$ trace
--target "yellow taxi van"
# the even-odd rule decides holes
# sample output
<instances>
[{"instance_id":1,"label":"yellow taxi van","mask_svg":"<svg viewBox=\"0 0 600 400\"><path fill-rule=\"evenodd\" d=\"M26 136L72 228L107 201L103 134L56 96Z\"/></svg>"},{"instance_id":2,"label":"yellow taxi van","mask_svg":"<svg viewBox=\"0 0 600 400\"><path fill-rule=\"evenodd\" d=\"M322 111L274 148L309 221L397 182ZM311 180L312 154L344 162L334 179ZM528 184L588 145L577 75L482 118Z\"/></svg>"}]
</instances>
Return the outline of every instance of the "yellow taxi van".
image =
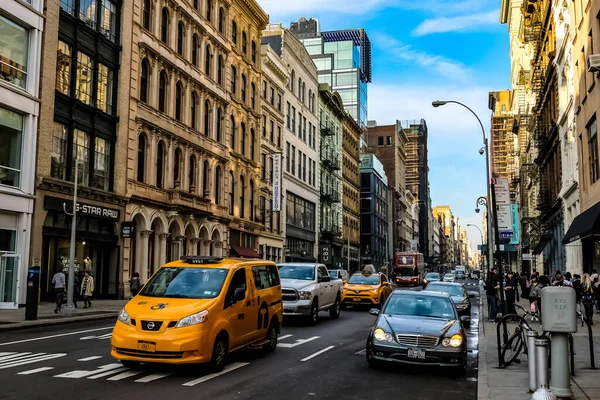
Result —
<instances>
[{"instance_id":1,"label":"yellow taxi van","mask_svg":"<svg viewBox=\"0 0 600 400\"><path fill-rule=\"evenodd\" d=\"M350 305L368 305L377 307L381 307L392 292L392 287L386 275L382 273L374 273L367 270L365 271L353 274L343 286L342 299L341 305L343 310Z\"/></svg>"},{"instance_id":2,"label":"yellow taxi van","mask_svg":"<svg viewBox=\"0 0 600 400\"><path fill-rule=\"evenodd\" d=\"M143 287L139 294L129 301L119 314L111 339L111 356L130 367L143 363L193 364L208 363L212 370L221 371L227 362L228 353L246 347L261 348L266 352L275 351L283 314L281 285L278 270L274 262L260 260L195 256L183 256L181 260L169 263L160 268Z\"/></svg>"}]
</instances>

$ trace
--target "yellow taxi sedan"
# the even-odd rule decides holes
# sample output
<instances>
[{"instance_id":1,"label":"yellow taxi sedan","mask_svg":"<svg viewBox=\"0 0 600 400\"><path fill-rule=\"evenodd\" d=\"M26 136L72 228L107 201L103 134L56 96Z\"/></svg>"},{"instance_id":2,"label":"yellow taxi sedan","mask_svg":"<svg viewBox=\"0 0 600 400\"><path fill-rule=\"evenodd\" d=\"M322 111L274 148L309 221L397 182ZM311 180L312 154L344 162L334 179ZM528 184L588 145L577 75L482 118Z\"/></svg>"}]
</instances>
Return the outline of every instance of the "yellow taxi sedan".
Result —
<instances>
[{"instance_id":1,"label":"yellow taxi sedan","mask_svg":"<svg viewBox=\"0 0 600 400\"><path fill-rule=\"evenodd\" d=\"M381 307L392 291L391 284L385 274L377 273L364 272L362 273L354 273L343 287L342 300L341 305L343 309L350 305L365 305Z\"/></svg>"}]
</instances>

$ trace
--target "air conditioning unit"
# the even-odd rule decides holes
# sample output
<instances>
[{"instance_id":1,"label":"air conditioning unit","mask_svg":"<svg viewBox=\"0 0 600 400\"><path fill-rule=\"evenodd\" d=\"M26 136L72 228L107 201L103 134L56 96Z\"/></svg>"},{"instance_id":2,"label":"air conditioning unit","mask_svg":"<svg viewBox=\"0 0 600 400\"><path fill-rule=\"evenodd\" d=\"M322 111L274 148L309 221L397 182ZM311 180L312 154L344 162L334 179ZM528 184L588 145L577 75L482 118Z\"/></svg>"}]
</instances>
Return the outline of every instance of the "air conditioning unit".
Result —
<instances>
[{"instance_id":1,"label":"air conditioning unit","mask_svg":"<svg viewBox=\"0 0 600 400\"><path fill-rule=\"evenodd\" d=\"M600 54L592 54L594 55L590 55L587 59L587 68L588 72L600 72Z\"/></svg>"}]
</instances>

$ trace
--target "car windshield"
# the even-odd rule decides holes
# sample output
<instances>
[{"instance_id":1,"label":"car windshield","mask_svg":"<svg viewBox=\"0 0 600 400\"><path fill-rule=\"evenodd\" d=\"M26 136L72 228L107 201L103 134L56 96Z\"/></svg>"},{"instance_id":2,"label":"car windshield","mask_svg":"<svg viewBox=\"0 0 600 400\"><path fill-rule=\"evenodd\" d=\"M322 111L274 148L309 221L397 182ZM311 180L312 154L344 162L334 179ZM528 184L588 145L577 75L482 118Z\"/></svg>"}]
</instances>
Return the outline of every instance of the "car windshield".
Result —
<instances>
[{"instance_id":1,"label":"car windshield","mask_svg":"<svg viewBox=\"0 0 600 400\"><path fill-rule=\"evenodd\" d=\"M176 267L163 267L157 272L144 287L140 294L144 296L154 297L204 299L217 297L221 291L223 284L228 273L227 269L208 268Z\"/></svg>"},{"instance_id":2,"label":"car windshield","mask_svg":"<svg viewBox=\"0 0 600 400\"><path fill-rule=\"evenodd\" d=\"M412 268L397 268L396 270L396 274L402 276L410 276L412 277L414 273L414 269Z\"/></svg>"},{"instance_id":3,"label":"car windshield","mask_svg":"<svg viewBox=\"0 0 600 400\"><path fill-rule=\"evenodd\" d=\"M437 284L431 284L426 287L426 290L440 292L448 294L452 296L462 296L464 295L463 288L458 286L450 285L439 284L435 283Z\"/></svg>"},{"instance_id":4,"label":"car windshield","mask_svg":"<svg viewBox=\"0 0 600 400\"><path fill-rule=\"evenodd\" d=\"M439 279L440 277L439 273L428 273L425 278L425 279L429 280L434 279Z\"/></svg>"},{"instance_id":5,"label":"car windshield","mask_svg":"<svg viewBox=\"0 0 600 400\"><path fill-rule=\"evenodd\" d=\"M362 275L358 274L360 275L352 275L348 281L349 284L370 285L379 285L380 281L380 279L378 275L374 275L368 276Z\"/></svg>"},{"instance_id":6,"label":"car windshield","mask_svg":"<svg viewBox=\"0 0 600 400\"><path fill-rule=\"evenodd\" d=\"M330 278L335 279L339 278L338 277L338 271L334 270L330 270L329 273Z\"/></svg>"},{"instance_id":7,"label":"car windshield","mask_svg":"<svg viewBox=\"0 0 600 400\"><path fill-rule=\"evenodd\" d=\"M447 274L443 277L448 278L454 278L454 274L450 273L448 274Z\"/></svg>"},{"instance_id":8,"label":"car windshield","mask_svg":"<svg viewBox=\"0 0 600 400\"><path fill-rule=\"evenodd\" d=\"M279 273L281 279L290 279L311 280L315 280L315 268L312 266L302 266L288 265L284 265L279 267Z\"/></svg>"},{"instance_id":9,"label":"car windshield","mask_svg":"<svg viewBox=\"0 0 600 400\"><path fill-rule=\"evenodd\" d=\"M426 317L444 319L456 319L454 307L449 298L445 298L429 295L393 295L388 300L382 313L385 314L411 316Z\"/></svg>"}]
</instances>

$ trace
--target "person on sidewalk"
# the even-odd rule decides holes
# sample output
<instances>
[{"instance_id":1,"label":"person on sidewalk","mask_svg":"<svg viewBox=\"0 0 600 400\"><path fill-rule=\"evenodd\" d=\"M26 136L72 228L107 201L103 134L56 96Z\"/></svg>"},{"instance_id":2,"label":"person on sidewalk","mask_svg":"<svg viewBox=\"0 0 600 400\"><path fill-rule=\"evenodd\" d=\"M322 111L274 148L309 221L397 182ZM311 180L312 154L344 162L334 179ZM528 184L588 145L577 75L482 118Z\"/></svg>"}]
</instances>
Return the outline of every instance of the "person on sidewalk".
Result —
<instances>
[{"instance_id":1,"label":"person on sidewalk","mask_svg":"<svg viewBox=\"0 0 600 400\"><path fill-rule=\"evenodd\" d=\"M528 292L529 301L530 305L530 311L535 314L532 321L536 322L539 321L537 302L537 300L540 294L542 287L541 283L538 282L537 274L532 274L530 281L528 283L529 287Z\"/></svg>"},{"instance_id":2,"label":"person on sidewalk","mask_svg":"<svg viewBox=\"0 0 600 400\"><path fill-rule=\"evenodd\" d=\"M496 277L496 275L494 272L490 272L486 280L485 285L486 296L488 305L488 317L490 323L496 323L497 304L496 291L499 287Z\"/></svg>"},{"instance_id":3,"label":"person on sidewalk","mask_svg":"<svg viewBox=\"0 0 600 400\"><path fill-rule=\"evenodd\" d=\"M577 306L576 310L583 313L583 307L581 302L582 296L582 287L581 276L578 274L573 274L572 286L575 291L576 295L576 302Z\"/></svg>"},{"instance_id":4,"label":"person on sidewalk","mask_svg":"<svg viewBox=\"0 0 600 400\"><path fill-rule=\"evenodd\" d=\"M566 272L564 276L563 285L563 286L568 287L573 287L573 280L570 272Z\"/></svg>"},{"instance_id":5,"label":"person on sidewalk","mask_svg":"<svg viewBox=\"0 0 600 400\"><path fill-rule=\"evenodd\" d=\"M132 279L130 279L130 284L131 296L132 298L136 296L139 292L140 291L142 286L139 277L139 273L136 271L133 275Z\"/></svg>"},{"instance_id":6,"label":"person on sidewalk","mask_svg":"<svg viewBox=\"0 0 600 400\"><path fill-rule=\"evenodd\" d=\"M80 294L83 298L84 304L84 309L91 308L92 304L90 300L94 290L94 280L89 271L86 270L83 280Z\"/></svg>"},{"instance_id":7,"label":"person on sidewalk","mask_svg":"<svg viewBox=\"0 0 600 400\"><path fill-rule=\"evenodd\" d=\"M519 285L521 289L521 296L524 300L529 298L529 289L530 291L529 281L527 275L527 273L523 271L520 276L519 279Z\"/></svg>"},{"instance_id":8,"label":"person on sidewalk","mask_svg":"<svg viewBox=\"0 0 600 400\"><path fill-rule=\"evenodd\" d=\"M54 311L57 315L60 311L62 306L62 298L65 291L65 274L60 270L53 275L52 282L54 286L55 298L55 302L56 306Z\"/></svg>"},{"instance_id":9,"label":"person on sidewalk","mask_svg":"<svg viewBox=\"0 0 600 400\"><path fill-rule=\"evenodd\" d=\"M581 301L583 305L584 309L584 315L589 324L593 326L593 303L595 294L591 278L589 274L585 273L582 280L582 289L581 291L582 297Z\"/></svg>"},{"instance_id":10,"label":"person on sidewalk","mask_svg":"<svg viewBox=\"0 0 600 400\"><path fill-rule=\"evenodd\" d=\"M508 271L507 276L504 287L505 295L505 300L507 303L507 310L508 314L517 314L515 306L515 302L517 294L518 280L514 276L512 271Z\"/></svg>"}]
</instances>

